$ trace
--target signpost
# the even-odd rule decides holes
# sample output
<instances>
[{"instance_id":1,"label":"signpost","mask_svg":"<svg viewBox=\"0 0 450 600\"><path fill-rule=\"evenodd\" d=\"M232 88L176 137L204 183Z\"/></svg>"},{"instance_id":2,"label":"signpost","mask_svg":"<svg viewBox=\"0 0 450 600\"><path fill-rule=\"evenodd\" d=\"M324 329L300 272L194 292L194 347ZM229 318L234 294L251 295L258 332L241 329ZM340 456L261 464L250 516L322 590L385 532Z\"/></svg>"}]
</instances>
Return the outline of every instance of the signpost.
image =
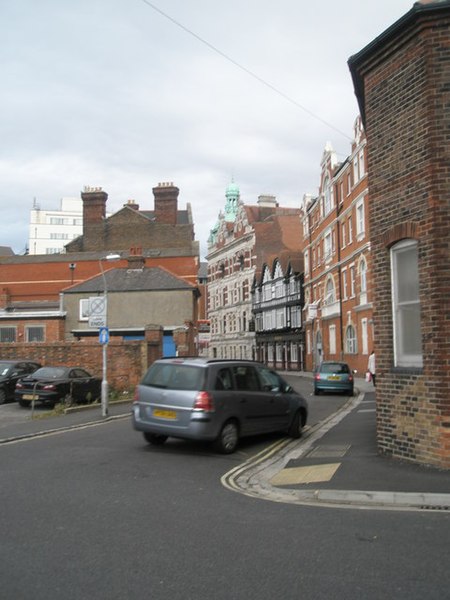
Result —
<instances>
[{"instance_id":1,"label":"signpost","mask_svg":"<svg viewBox=\"0 0 450 600\"><path fill-rule=\"evenodd\" d=\"M99 330L99 340L100 344L106 345L109 341L109 329L106 327L102 326Z\"/></svg>"},{"instance_id":2,"label":"signpost","mask_svg":"<svg viewBox=\"0 0 450 600\"><path fill-rule=\"evenodd\" d=\"M107 299L106 294L102 296L89 297L89 327L96 328L103 328L107 326Z\"/></svg>"}]
</instances>

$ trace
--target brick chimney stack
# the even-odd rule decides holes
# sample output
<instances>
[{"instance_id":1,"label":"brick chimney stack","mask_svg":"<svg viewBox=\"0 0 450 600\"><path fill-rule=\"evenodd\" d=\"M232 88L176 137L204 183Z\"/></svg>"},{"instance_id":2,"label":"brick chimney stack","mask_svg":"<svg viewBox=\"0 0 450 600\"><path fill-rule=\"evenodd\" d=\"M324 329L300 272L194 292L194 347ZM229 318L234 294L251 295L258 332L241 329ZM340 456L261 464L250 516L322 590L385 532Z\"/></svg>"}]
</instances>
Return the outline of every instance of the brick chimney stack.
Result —
<instances>
[{"instance_id":1,"label":"brick chimney stack","mask_svg":"<svg viewBox=\"0 0 450 600\"><path fill-rule=\"evenodd\" d=\"M134 210L139 211L139 205L135 200L131 199L129 199L124 205L124 207L129 207L133 209Z\"/></svg>"},{"instance_id":2,"label":"brick chimney stack","mask_svg":"<svg viewBox=\"0 0 450 600\"><path fill-rule=\"evenodd\" d=\"M164 224L177 225L178 200L179 190L172 182L168 183L159 183L158 186L153 188L155 215L155 221L160 224Z\"/></svg>"},{"instance_id":3,"label":"brick chimney stack","mask_svg":"<svg viewBox=\"0 0 450 600\"><path fill-rule=\"evenodd\" d=\"M103 191L101 187L95 187L95 188L86 186L81 194L81 196L83 203L83 230L85 234L87 228L91 225L103 223L106 216L106 202L108 197L107 193Z\"/></svg>"},{"instance_id":4,"label":"brick chimney stack","mask_svg":"<svg viewBox=\"0 0 450 600\"><path fill-rule=\"evenodd\" d=\"M142 252L142 247L132 247L129 254L128 259L128 269L137 270L137 269L142 270L145 266L145 259Z\"/></svg>"}]
</instances>

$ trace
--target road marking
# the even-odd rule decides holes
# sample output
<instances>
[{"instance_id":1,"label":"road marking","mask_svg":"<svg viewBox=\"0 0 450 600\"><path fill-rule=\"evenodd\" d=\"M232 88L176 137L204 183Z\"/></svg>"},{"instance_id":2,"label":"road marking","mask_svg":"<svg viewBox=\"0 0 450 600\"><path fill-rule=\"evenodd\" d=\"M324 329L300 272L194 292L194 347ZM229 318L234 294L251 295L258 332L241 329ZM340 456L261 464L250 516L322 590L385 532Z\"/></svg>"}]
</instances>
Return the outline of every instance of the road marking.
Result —
<instances>
[{"instance_id":1,"label":"road marking","mask_svg":"<svg viewBox=\"0 0 450 600\"><path fill-rule=\"evenodd\" d=\"M376 411L376 409L361 409L356 412L360 413L375 413Z\"/></svg>"},{"instance_id":2,"label":"road marking","mask_svg":"<svg viewBox=\"0 0 450 600\"><path fill-rule=\"evenodd\" d=\"M42 431L0 439L0 445L3 446L20 443L27 442L38 439L59 435L76 430L100 426L121 419L131 416L128 414L121 415L109 416L100 421L94 421L82 424L67 426L52 430Z\"/></svg>"},{"instance_id":3,"label":"road marking","mask_svg":"<svg viewBox=\"0 0 450 600\"><path fill-rule=\"evenodd\" d=\"M288 468L282 470L270 479L270 483L276 486L285 485L317 483L330 481L342 463L333 463L331 464L325 464L302 467Z\"/></svg>"}]
</instances>

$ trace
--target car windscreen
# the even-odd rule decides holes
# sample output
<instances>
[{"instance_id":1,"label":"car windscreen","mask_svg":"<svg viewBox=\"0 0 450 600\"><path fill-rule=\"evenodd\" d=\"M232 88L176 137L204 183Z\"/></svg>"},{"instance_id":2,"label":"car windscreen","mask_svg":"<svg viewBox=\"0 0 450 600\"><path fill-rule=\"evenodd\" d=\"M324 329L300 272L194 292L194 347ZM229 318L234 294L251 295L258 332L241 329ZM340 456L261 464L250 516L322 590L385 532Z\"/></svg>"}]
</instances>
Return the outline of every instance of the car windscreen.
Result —
<instances>
[{"instance_id":1,"label":"car windscreen","mask_svg":"<svg viewBox=\"0 0 450 600\"><path fill-rule=\"evenodd\" d=\"M0 362L0 376L6 376L12 367L11 363L8 363Z\"/></svg>"},{"instance_id":2,"label":"car windscreen","mask_svg":"<svg viewBox=\"0 0 450 600\"><path fill-rule=\"evenodd\" d=\"M204 379L205 369L193 366L189 366L182 364L160 363L154 363L144 377L140 384L154 387L177 390L201 390Z\"/></svg>"},{"instance_id":3,"label":"car windscreen","mask_svg":"<svg viewBox=\"0 0 450 600\"><path fill-rule=\"evenodd\" d=\"M66 376L66 368L58 368L42 367L33 373L33 377L41 379L55 379L62 378Z\"/></svg>"},{"instance_id":4,"label":"car windscreen","mask_svg":"<svg viewBox=\"0 0 450 600\"><path fill-rule=\"evenodd\" d=\"M349 372L349 368L346 364L338 363L323 363L320 367L320 372L327 373L347 373Z\"/></svg>"}]
</instances>

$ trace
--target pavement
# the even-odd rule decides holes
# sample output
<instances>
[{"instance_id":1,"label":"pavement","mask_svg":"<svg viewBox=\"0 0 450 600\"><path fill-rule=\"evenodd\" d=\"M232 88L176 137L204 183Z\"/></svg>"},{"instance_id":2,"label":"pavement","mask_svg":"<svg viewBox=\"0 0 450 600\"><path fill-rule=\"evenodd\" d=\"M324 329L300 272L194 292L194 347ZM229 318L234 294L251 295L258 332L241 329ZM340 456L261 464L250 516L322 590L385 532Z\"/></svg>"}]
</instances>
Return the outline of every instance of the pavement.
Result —
<instances>
[{"instance_id":1,"label":"pavement","mask_svg":"<svg viewBox=\"0 0 450 600\"><path fill-rule=\"evenodd\" d=\"M372 383L367 383L363 378L355 378L355 394L342 408L320 423L307 429L300 442L281 449L266 470L266 482L262 487L267 492L270 487L276 501L288 501L292 503L361 508L407 510L431 510L449 514L450 510L450 471L414 464L378 454L376 439L375 389ZM312 378L312 373L300 372L299 377Z\"/></svg>"},{"instance_id":2,"label":"pavement","mask_svg":"<svg viewBox=\"0 0 450 600\"><path fill-rule=\"evenodd\" d=\"M436 511L447 515L450 511L450 471L418 465L380 455L376 448L375 392L373 385L358 377L355 381L355 394L342 408L314 426L307 427L301 440L284 439L256 457L250 459L224 476L221 482L231 489L253 496L281 502L348 508ZM36 418L19 421L4 419L0 422L0 446L39 436L62 433L70 429L94 426L130 416L131 402L110 403L108 417L101 417L101 406L71 411L51 418L42 411L36 411ZM311 378L312 373L294 373L300 377Z\"/></svg>"}]
</instances>

